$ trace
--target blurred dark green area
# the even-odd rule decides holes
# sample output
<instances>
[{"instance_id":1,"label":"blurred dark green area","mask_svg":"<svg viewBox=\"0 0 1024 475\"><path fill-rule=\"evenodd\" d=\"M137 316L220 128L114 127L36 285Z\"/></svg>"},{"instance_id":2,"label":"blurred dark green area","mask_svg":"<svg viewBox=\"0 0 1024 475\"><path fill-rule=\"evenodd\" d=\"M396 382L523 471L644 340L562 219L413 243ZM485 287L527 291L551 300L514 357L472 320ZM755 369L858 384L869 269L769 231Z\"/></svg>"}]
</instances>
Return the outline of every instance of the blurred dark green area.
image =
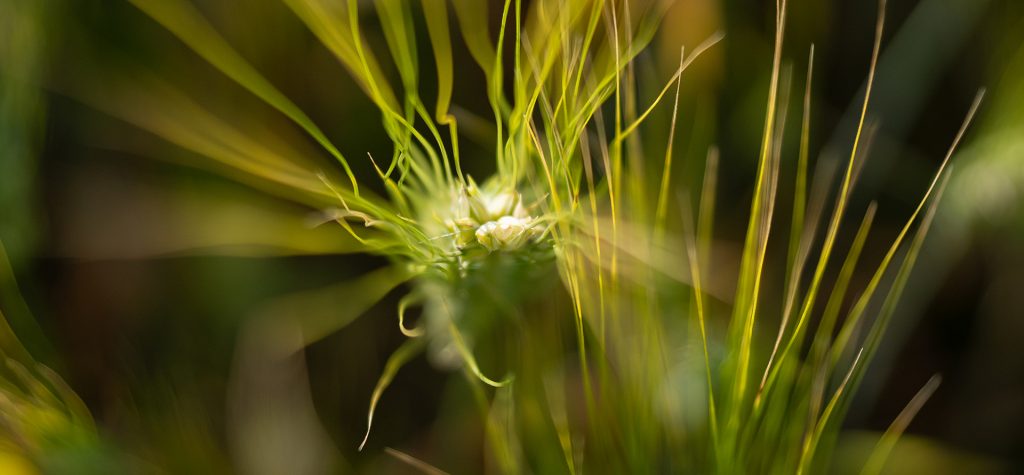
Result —
<instances>
[{"instance_id":1,"label":"blurred dark green area","mask_svg":"<svg viewBox=\"0 0 1024 475\"><path fill-rule=\"evenodd\" d=\"M232 467L231 379L239 336L245 323L278 296L340 283L384 264L380 259L358 255L195 255L175 246L193 220L185 212L223 209L203 202L206 193L234 206L263 209L302 221L315 211L179 163L172 146L83 104L73 94L74 81L100 67L142 67L180 87L214 110L236 114L305 145L324 168L332 165L292 126L218 73L132 5L114 0L1 0L0 13L0 233L28 307L21 306L9 282L0 291L0 307L31 353L63 375L89 407L104 438L136 457L170 472L225 471ZM858 218L871 200L879 201L880 216L864 258L876 263L928 185L978 88L989 89L981 114L955 158L956 171L902 307L847 424L850 431L883 431L931 374L942 373L943 385L910 426L900 473L942 473L933 464L948 450L1010 470L1024 468L1024 292L1024 3L1014 0L889 0L886 31L869 122L879 127L849 215ZM695 184L709 144L721 148L718 230L723 249L738 249L749 208L770 73L775 1L677 0L650 49L637 60L641 99L650 99L675 67L680 44L691 48L717 30L727 38L685 74L679 122L678 183ZM475 412L457 410L469 396L459 375L436 369L421 357L400 373L381 402L368 450L357 454L371 392L387 358L403 340L394 322L400 288L343 330L311 346L305 354L310 389L284 388L312 402L339 470L377 473L402 467L382 452L384 446L402 447L444 466L478 467L482 460L459 460L482 444ZM389 155L391 144L380 129L378 113L342 68L282 4L273 0L202 1L195 3L242 54L314 119L349 157ZM811 147L824 160L846 159L866 75L876 12L874 2L795 0L790 5L784 57L793 69L785 170L795 162L804 76L810 44L815 46ZM482 76L457 42L455 103L466 117L489 116ZM467 124L462 148L468 173L483 177L491 171L490 146ZM664 129L643 135L653 158L663 154ZM375 176L368 160L354 160L359 177ZM784 173L780 202L787 203L792 176ZM366 14L367 35L381 39L371 14ZM138 151L156 149L169 155L153 161ZM669 108L661 107L654 119L667 123ZM657 176L660 160L650 160L648 171ZM853 448L839 456L859 457Z\"/></svg>"}]
</instances>

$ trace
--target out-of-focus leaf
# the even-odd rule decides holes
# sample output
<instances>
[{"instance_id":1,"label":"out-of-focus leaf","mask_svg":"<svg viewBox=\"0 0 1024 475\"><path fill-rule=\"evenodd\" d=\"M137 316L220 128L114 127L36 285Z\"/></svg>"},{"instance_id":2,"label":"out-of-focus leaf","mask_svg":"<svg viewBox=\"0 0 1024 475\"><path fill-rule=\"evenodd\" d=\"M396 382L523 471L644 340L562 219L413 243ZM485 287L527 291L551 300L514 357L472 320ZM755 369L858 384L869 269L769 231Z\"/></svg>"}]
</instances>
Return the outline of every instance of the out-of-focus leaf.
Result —
<instances>
[{"instance_id":1,"label":"out-of-focus leaf","mask_svg":"<svg viewBox=\"0 0 1024 475\"><path fill-rule=\"evenodd\" d=\"M283 327L295 327L301 336L300 340L282 341L277 349L284 355L290 354L339 330L354 320L379 301L392 290L413 276L408 269L398 265L384 267L352 280L314 290L292 294L271 302L260 313L260 317L276 323L267 323L272 327L276 325Z\"/></svg>"},{"instance_id":2,"label":"out-of-focus leaf","mask_svg":"<svg viewBox=\"0 0 1024 475\"><path fill-rule=\"evenodd\" d=\"M120 180L98 171L92 171L81 176L69 190L71 198L66 205L68 218L56 243L57 255L88 259L131 259L186 254L275 255L334 254L365 251L365 247L322 212L291 205L257 195L235 192L214 186L185 186ZM359 231L371 238L379 234L371 228Z\"/></svg>"},{"instance_id":3,"label":"out-of-focus leaf","mask_svg":"<svg viewBox=\"0 0 1024 475\"><path fill-rule=\"evenodd\" d=\"M267 80L227 43L225 39L212 27L192 5L182 0L129 0L135 5L164 26L205 59L239 84L284 114L305 130L341 163L349 177L354 193L359 194L358 184L346 160L339 151L305 113Z\"/></svg>"}]
</instances>

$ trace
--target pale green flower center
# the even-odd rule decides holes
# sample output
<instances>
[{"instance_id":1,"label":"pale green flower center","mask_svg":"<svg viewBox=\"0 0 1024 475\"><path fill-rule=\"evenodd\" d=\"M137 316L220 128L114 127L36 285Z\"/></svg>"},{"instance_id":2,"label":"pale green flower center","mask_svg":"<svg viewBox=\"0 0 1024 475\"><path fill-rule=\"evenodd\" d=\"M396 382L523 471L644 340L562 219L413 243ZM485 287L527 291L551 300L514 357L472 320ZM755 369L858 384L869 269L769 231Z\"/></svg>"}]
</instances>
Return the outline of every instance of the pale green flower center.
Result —
<instances>
[{"instance_id":1,"label":"pale green flower center","mask_svg":"<svg viewBox=\"0 0 1024 475\"><path fill-rule=\"evenodd\" d=\"M456 245L459 249L478 244L490 251L513 251L519 249L536 238L541 234L537 218L533 217L523 205L521 195L514 190L482 191L472 184L466 188L453 205L452 213L454 217L448 221L447 225L452 232Z\"/></svg>"}]
</instances>

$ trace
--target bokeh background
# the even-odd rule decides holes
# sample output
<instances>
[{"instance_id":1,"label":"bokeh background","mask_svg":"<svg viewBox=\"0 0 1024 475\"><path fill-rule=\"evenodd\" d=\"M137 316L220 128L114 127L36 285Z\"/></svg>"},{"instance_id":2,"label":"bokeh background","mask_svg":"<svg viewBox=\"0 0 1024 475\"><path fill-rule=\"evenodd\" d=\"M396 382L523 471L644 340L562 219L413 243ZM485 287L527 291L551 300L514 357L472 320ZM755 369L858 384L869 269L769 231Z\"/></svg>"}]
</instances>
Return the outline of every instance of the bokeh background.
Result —
<instances>
[{"instance_id":1,"label":"bokeh background","mask_svg":"<svg viewBox=\"0 0 1024 475\"><path fill-rule=\"evenodd\" d=\"M259 404L239 389L236 356L244 324L282 295L336 285L383 264L374 257L338 253L343 231L326 227L309 230L310 209L187 164L194 159L129 124L102 113L79 94L79 84L96 85L105 69L148 71L188 92L196 101L307 150L311 160L331 166L309 140L258 100L226 79L129 3L113 0L0 0L0 232L25 302L7 281L0 302L15 331L38 359L59 372L87 404L111 449L173 473L222 472L240 469L239 454L259 443L293 445L294 454L325 453L338 470L371 473L408 470L381 450L398 446L444 467L475 467L480 462L462 459L481 443L475 411L464 410L465 382L418 359L400 373L381 402L369 449L358 453L370 394L387 357L404 339L394 326L397 291L338 333L311 346L304 357L307 380L260 380L269 397L295 403L287 420L263 420L279 439L248 443L234 412L239 405ZM930 376L940 372L944 383L910 426L889 467L893 473L953 473L949 460L998 474L1024 470L1024 69L1024 2L1013 0L890 0L874 99L868 116L877 133L854 200L856 210L877 199L881 213L863 258L876 263L930 181L978 88L989 91L977 121L954 159L955 172L899 312L846 424L849 434L836 456L856 460L871 444L857 434L883 431ZM642 97L650 97L677 66L679 46L693 47L718 30L727 37L684 75L677 153L679 182L694 179L709 144L721 148L718 239L722 249L738 251L750 201L770 72L775 2L758 0L676 0L652 45L637 61ZM376 110L337 62L278 0L196 0L196 4L241 53L302 108L352 158L391 150ZM876 12L875 3L861 0L792 0L784 53L799 92L811 43L815 48L811 147L823 161L842 156L849 147L867 71ZM489 114L482 78L463 46L456 41L456 104L466 124ZM493 165L486 141L467 139L464 165L474 176L486 176ZM301 444L286 437L306 426L323 432L317 442ZM382 40L369 8L365 9L368 36ZM360 176L373 177L369 161L355 160ZM790 131L798 131L799 114L793 112Z\"/></svg>"}]
</instances>

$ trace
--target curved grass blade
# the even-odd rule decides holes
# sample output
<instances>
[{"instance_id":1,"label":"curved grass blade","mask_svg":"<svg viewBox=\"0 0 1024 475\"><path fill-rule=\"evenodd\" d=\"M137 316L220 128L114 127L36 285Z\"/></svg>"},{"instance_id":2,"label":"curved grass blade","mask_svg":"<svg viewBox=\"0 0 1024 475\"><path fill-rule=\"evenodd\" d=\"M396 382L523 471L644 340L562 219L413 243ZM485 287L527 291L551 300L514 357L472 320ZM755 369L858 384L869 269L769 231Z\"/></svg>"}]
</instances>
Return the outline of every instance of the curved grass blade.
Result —
<instances>
[{"instance_id":1,"label":"curved grass blade","mask_svg":"<svg viewBox=\"0 0 1024 475\"><path fill-rule=\"evenodd\" d=\"M372 394L367 417L367 430L357 450L362 451L368 440L372 426L375 411L380 398L402 366L422 351L425 345L423 339L411 339L402 344L389 358L386 363L383 371L376 385Z\"/></svg>"},{"instance_id":2,"label":"curved grass blade","mask_svg":"<svg viewBox=\"0 0 1024 475\"><path fill-rule=\"evenodd\" d=\"M329 335L350 323L379 301L392 290L413 276L409 270L397 265L382 268L349 281L310 291L293 294L283 297L268 306L264 313L276 318L286 318L288 323L296 326L302 337L294 343L283 342L280 350L285 354L290 354Z\"/></svg>"},{"instance_id":3,"label":"curved grass blade","mask_svg":"<svg viewBox=\"0 0 1024 475\"><path fill-rule=\"evenodd\" d=\"M208 22L195 7L183 0L129 0L137 7L166 28L207 61L233 80L282 113L301 127L333 156L343 167L351 183L353 194L359 195L358 183L347 161L339 151L305 113L274 86L237 52L228 43Z\"/></svg>"},{"instance_id":4,"label":"curved grass blade","mask_svg":"<svg viewBox=\"0 0 1024 475\"><path fill-rule=\"evenodd\" d=\"M882 436L862 470L860 475L876 475L881 473L887 458L898 440L914 417L938 388L941 383L941 376L934 374L918 392L901 412Z\"/></svg>"}]
</instances>

